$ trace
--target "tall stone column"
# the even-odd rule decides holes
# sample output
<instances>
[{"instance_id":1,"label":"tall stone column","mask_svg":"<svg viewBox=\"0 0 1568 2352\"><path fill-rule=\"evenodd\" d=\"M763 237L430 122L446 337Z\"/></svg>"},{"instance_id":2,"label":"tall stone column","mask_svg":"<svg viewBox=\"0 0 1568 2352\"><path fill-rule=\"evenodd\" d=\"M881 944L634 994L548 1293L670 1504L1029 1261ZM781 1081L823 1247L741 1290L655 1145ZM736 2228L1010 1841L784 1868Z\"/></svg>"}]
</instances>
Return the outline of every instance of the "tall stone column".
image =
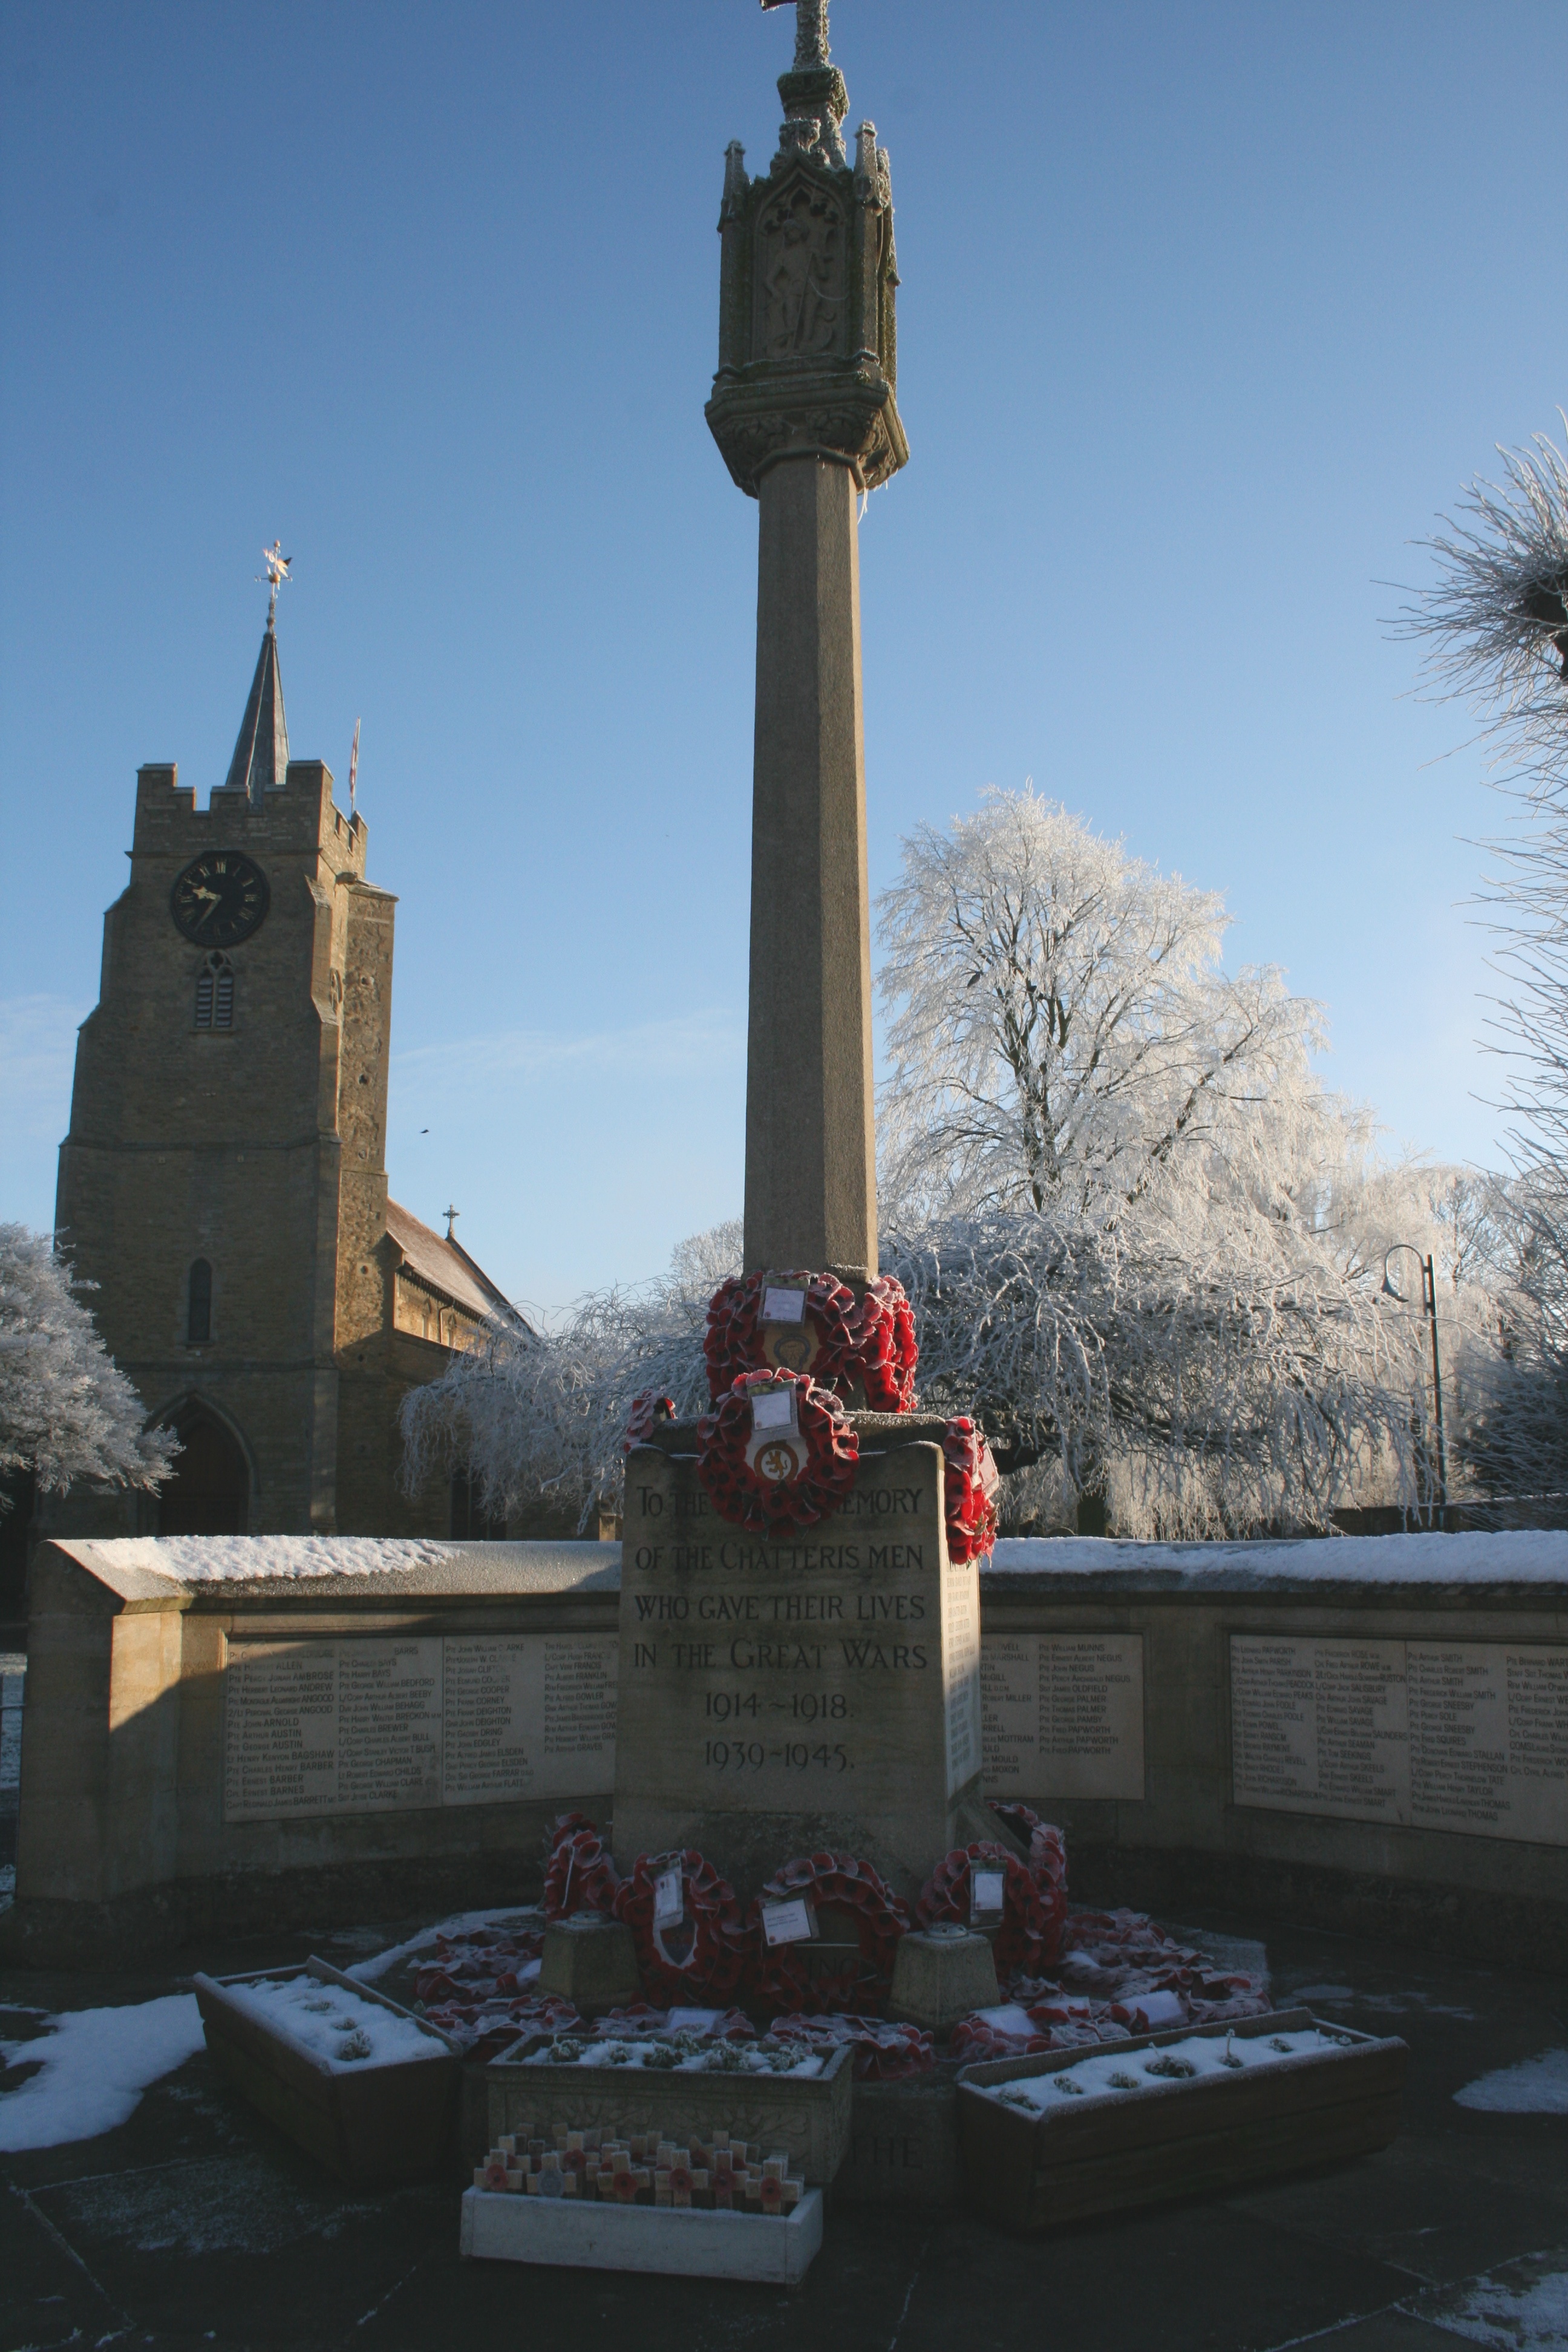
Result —
<instances>
[{"instance_id":1,"label":"tall stone column","mask_svg":"<svg viewBox=\"0 0 1568 2352\"><path fill-rule=\"evenodd\" d=\"M877 1274L868 908L855 475L846 463L815 455L777 459L761 477L745 1184L745 1267L805 1267L866 1280Z\"/></svg>"},{"instance_id":2,"label":"tall stone column","mask_svg":"<svg viewBox=\"0 0 1568 2352\"><path fill-rule=\"evenodd\" d=\"M885 482L908 458L895 401L894 293L897 283L889 165L869 122L859 127L852 165L841 137L848 96L828 57L824 0L799 0L795 68L778 82L786 115L769 174L750 181L738 143L728 152L722 213L720 363L706 415L737 485L760 501L744 1245L745 1270L804 1268L864 1282L877 1274L868 888L856 509L859 493Z\"/></svg>"}]
</instances>

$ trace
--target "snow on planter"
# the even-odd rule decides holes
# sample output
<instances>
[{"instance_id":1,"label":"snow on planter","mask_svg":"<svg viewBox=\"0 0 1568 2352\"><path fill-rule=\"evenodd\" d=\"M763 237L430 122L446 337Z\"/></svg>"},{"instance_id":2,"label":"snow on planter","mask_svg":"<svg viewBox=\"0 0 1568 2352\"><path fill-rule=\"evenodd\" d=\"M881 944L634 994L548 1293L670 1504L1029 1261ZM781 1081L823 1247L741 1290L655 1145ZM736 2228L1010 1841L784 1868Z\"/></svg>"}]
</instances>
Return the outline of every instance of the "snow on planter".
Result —
<instances>
[{"instance_id":1,"label":"snow on planter","mask_svg":"<svg viewBox=\"0 0 1568 2352\"><path fill-rule=\"evenodd\" d=\"M723 2131L781 2153L811 2183L831 2181L848 2147L855 2049L848 2042L830 2049L766 2037L748 2042L716 2039L711 2033L677 2030L622 2040L574 2035L523 2039L488 2067L490 2142L510 2136L524 2146L535 2138L553 2146L559 2132L584 2127L673 2137L673 2126L705 2139Z\"/></svg>"},{"instance_id":2,"label":"snow on planter","mask_svg":"<svg viewBox=\"0 0 1568 2352\"><path fill-rule=\"evenodd\" d=\"M304 1966L216 1979L201 1974L193 1979L209 2052L226 2078L274 2124L340 2177L356 2185L426 2179L439 2171L448 2157L458 2092L458 2059L447 2039L385 1997L313 1957Z\"/></svg>"},{"instance_id":3,"label":"snow on planter","mask_svg":"<svg viewBox=\"0 0 1568 2352\"><path fill-rule=\"evenodd\" d=\"M959 2147L963 2195L973 2208L1023 2232L1344 2159L1386 2146L1397 2133L1407 2051L1404 2042L1352 2032L1298 2011L1131 2038L1084 2055L1053 2052L970 2065L959 2076Z\"/></svg>"}]
</instances>

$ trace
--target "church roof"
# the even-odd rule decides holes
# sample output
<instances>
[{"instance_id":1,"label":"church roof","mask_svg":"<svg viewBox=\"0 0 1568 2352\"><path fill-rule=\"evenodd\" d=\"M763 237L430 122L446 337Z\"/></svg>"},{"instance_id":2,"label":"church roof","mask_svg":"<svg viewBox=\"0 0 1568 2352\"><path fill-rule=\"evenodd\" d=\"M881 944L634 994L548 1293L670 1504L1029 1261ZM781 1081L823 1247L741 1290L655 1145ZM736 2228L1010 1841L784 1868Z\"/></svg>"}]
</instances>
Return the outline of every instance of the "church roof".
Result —
<instances>
[{"instance_id":1,"label":"church roof","mask_svg":"<svg viewBox=\"0 0 1568 2352\"><path fill-rule=\"evenodd\" d=\"M461 1307L489 1321L500 1321L514 1328L529 1327L511 1304L454 1239L441 1236L389 1198L386 1213L386 1230L412 1274Z\"/></svg>"},{"instance_id":2,"label":"church roof","mask_svg":"<svg viewBox=\"0 0 1568 2352\"><path fill-rule=\"evenodd\" d=\"M245 790L255 801L264 791L283 786L289 760L289 745L275 629L269 617L225 788Z\"/></svg>"}]
</instances>

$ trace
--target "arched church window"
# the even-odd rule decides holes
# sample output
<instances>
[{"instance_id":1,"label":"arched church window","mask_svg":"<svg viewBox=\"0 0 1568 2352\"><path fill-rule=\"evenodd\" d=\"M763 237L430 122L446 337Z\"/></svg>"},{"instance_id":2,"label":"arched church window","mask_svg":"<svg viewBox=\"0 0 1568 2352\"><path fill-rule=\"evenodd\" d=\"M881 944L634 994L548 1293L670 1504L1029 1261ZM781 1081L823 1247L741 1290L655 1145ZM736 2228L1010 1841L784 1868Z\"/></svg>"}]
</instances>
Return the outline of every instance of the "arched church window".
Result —
<instances>
[{"instance_id":1,"label":"arched church window","mask_svg":"<svg viewBox=\"0 0 1568 2352\"><path fill-rule=\"evenodd\" d=\"M205 958L198 973L196 984L195 1025L199 1029L226 1030L232 1028L235 979L234 971L226 957L216 950Z\"/></svg>"},{"instance_id":2,"label":"arched church window","mask_svg":"<svg viewBox=\"0 0 1568 2352\"><path fill-rule=\"evenodd\" d=\"M202 1344L210 1341L212 1317L212 1266L205 1258L198 1258L191 1265L188 1280L187 1316L187 1344Z\"/></svg>"}]
</instances>

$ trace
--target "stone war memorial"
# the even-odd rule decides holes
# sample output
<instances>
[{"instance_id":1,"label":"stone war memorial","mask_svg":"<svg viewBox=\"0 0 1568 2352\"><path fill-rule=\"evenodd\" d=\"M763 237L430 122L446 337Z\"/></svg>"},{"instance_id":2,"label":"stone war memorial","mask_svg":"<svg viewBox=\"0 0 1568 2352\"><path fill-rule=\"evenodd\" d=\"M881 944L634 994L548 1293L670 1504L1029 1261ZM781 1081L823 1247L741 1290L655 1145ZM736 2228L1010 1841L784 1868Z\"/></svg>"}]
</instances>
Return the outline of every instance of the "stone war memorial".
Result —
<instances>
[{"instance_id":1,"label":"stone war memorial","mask_svg":"<svg viewBox=\"0 0 1568 2352\"><path fill-rule=\"evenodd\" d=\"M731 144L721 201L719 362L706 418L735 487L756 504L758 548L743 1264L712 1296L703 1343L709 1408L689 1420L654 1390L628 1399L620 1542L447 1541L416 1533L59 1538L39 1554L29 1629L15 1906L0 1921L0 1956L21 1967L152 1959L215 1938L381 1922L407 1967L363 1996L316 1955L310 1983L197 1977L209 2049L235 2087L345 2179L378 2178L350 2093L328 2100L267 2003L360 2001L344 2018L374 2063L387 2009L454 2065L467 2254L689 2271L799 2284L822 2238L822 2201L971 2205L1022 2231L1384 2149L1399 2129L1405 2042L1271 2003L1261 1946L1172 1926L1201 1911L1393 1937L1487 1962L1568 1960L1568 1535L1471 1533L1182 1546L997 1537L997 1471L980 1427L923 1402L910 1302L879 1265L858 508L910 460L898 400L890 163L869 121L851 131L823 0L799 0L777 152L754 176ZM716 2231L672 2239L659 2207L713 2214ZM581 2210L593 2198L626 2209L620 2239ZM444 2140L396 2158L435 2173L453 2157ZM774 2237L725 2238L731 2213L777 2226Z\"/></svg>"}]
</instances>

